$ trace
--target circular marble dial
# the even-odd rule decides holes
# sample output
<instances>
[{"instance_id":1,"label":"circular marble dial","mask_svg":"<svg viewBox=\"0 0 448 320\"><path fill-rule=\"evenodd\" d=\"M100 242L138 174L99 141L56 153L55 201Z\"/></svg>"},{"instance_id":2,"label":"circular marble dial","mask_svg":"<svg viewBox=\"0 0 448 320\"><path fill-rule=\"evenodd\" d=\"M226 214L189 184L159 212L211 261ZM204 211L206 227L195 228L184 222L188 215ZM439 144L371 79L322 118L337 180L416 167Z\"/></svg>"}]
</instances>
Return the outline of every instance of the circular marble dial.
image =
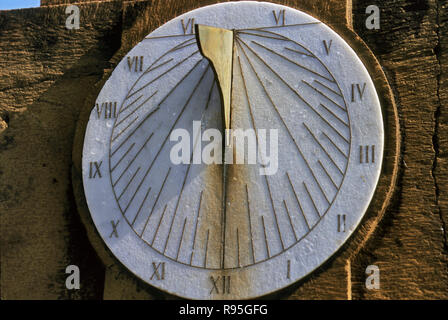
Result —
<instances>
[{"instance_id":1,"label":"circular marble dial","mask_svg":"<svg viewBox=\"0 0 448 320\"><path fill-rule=\"evenodd\" d=\"M380 174L383 150L383 125L380 104L372 81L364 65L347 43L326 25L305 13L284 6L258 2L232 2L204 7L175 18L150 34L131 50L117 66L99 94L87 127L83 152L83 180L88 206L97 229L112 253L135 275L155 287L182 297L202 299L228 299L257 297L285 287L310 273L337 251L359 224L373 195ZM210 51L221 53L219 61L228 60L228 118L225 109L225 84L215 63L206 57L197 30L197 24L221 29L210 36L215 45ZM226 55L220 36L220 32L231 36ZM232 145L226 146L226 129L231 129Z\"/></svg>"}]
</instances>

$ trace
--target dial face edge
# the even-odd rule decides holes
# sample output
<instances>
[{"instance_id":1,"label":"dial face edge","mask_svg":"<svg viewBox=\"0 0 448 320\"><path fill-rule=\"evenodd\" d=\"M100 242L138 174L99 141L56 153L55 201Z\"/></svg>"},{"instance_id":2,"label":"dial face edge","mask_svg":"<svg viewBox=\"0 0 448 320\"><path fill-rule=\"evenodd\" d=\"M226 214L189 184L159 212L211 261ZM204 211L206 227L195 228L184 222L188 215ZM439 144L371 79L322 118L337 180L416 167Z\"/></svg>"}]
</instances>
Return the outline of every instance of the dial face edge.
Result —
<instances>
[{"instance_id":1,"label":"dial face edge","mask_svg":"<svg viewBox=\"0 0 448 320\"><path fill-rule=\"evenodd\" d=\"M118 251L114 251L114 240L115 241L113 237L108 239L110 231L111 224L110 221L105 221L101 224L97 225L97 228L100 230L104 229L104 231L100 233L105 241L115 254ZM283 287L295 281L294 278L298 279L304 276L299 274L294 276L290 275L292 279L285 281L286 282L280 284L277 288L271 285L273 284L271 283L269 288L258 287L258 290L262 293L259 293L249 292L245 294L252 296L253 295L260 295L276 290L280 287ZM164 286L154 283L154 285L174 294L178 295L182 295L188 297L192 297L191 292L187 294L182 294L181 292L177 292L169 289L169 285ZM151 265L147 265L148 269L150 269L151 270L145 272L144 270L141 271L141 274L146 274L147 275L141 278L146 279L144 278L149 279L152 275L153 271L151 267ZM83 157L83 169L87 168L90 162L88 157L85 157L85 160ZM206 287L210 285L210 281L209 277L205 276L204 277L204 286ZM356 150L358 146L356 144L355 148L352 148L352 154L353 158L355 158L357 154L356 155ZM170 263L169 259L165 260L161 257L157 257L160 262L157 263L159 263L163 262ZM381 143L377 146L379 154L382 154L382 140ZM121 246L125 247L126 241L130 240L133 244L132 240L128 239L123 240L122 238L121 242ZM275 266L276 264L276 259L271 260L269 263L265 265L268 266L271 264ZM196 12L194 11L191 12L186 14L181 17L185 17L184 18L194 14ZM93 212L95 212L96 211L91 209L92 215L96 224L98 220L95 217ZM253 280L250 281L248 279L248 284L257 282L257 279ZM381 163L382 158L378 157L376 162ZM268 5L272 7L269 8L278 8L279 6L272 5ZM348 237L348 236L341 240L341 245ZM95 114L93 110L91 118L95 118ZM322 255L326 255L329 253L325 253L320 249L322 251L320 251ZM354 223L354 225L357 225L362 217L362 216L358 219L358 223ZM248 269L255 269L258 267L254 266L256 267L248 267ZM200 272L204 275L206 275L208 271L203 271L205 272ZM123 249L115 249L122 253ZM90 133L89 128L88 128L86 136ZM251 270L252 274L257 274L255 273L259 271L252 271ZM115 220L115 218L119 219L119 215L115 216L117 217L113 217ZM182 270L183 269L179 269L179 274L181 274ZM360 210L360 212L364 212L365 208ZM312 271L314 269L312 267L310 271L309 269L308 273ZM86 195L88 192L88 186L86 189ZM89 202L89 199L87 199L89 204L89 209L91 205ZM140 272L135 272L134 268L134 273L140 274L140 273ZM244 296L245 293L244 293L239 292ZM199 10L206 9L204 8L200 8L202 9L197 9ZM84 171L84 175L88 174ZM112 210L113 208L111 205L110 209ZM123 228L123 224L119 226ZM329 249L328 251L330 252L333 250ZM302 250L297 250L295 251L299 252ZM124 60L121 63L125 64ZM377 180L377 178L374 183L375 185ZM328 256L328 257L331 256L331 252ZM173 280L175 281L179 279L178 278ZM108 190L106 193L110 192L110 190ZM368 202L367 200L367 205L370 200L370 198ZM353 140L351 144L354 144ZM84 149L88 150L88 147ZM332 215L336 216L336 213ZM130 256L129 259L133 259ZM267 266L266 269L270 269ZM175 271L171 271L174 273L175 275ZM276 282L280 283L280 280ZM222 4L220 5L224 5L226 4ZM90 128L90 124L89 122L89 126ZM143 248L142 246L142 250L144 250ZM198 297L202 297L204 296L200 296ZM90 159L93 160L93 158ZM127 232L124 233L127 234ZM181 291L181 289L178 290ZM179 21L178 19L177 22ZM157 29L158 30L161 28ZM99 159L94 159L97 160ZM86 188L86 183L85 186ZM258 273L261 274L263 273Z\"/></svg>"}]
</instances>

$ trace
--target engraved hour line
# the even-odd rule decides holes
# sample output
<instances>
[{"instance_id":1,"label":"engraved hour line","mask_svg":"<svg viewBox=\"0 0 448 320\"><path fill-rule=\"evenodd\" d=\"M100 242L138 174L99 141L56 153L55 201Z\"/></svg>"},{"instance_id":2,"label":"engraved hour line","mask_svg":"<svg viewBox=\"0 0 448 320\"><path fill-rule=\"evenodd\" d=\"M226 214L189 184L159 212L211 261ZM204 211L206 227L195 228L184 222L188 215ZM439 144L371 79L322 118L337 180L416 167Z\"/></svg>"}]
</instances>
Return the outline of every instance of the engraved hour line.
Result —
<instances>
[{"instance_id":1,"label":"engraved hour line","mask_svg":"<svg viewBox=\"0 0 448 320\"><path fill-rule=\"evenodd\" d=\"M284 122L275 105L263 84L260 79L252 64L248 58L247 55L244 50L245 49L240 46L248 62L255 74L259 82L262 86L271 103L282 121L284 125L291 137L299 151L301 155L304 159L314 178L316 181L316 179L312 170L308 164L296 142L288 128ZM244 80L244 76L242 72L243 78L243 82ZM250 108L250 104L249 102L249 106ZM271 200L272 202L272 197Z\"/></svg>"},{"instance_id":2,"label":"engraved hour line","mask_svg":"<svg viewBox=\"0 0 448 320\"><path fill-rule=\"evenodd\" d=\"M334 81L317 72L306 67L302 65L275 51L255 41L252 41L250 42L262 48L291 63L309 72L326 80L330 82L334 82ZM244 43L245 43L242 39L241 41Z\"/></svg>"},{"instance_id":3,"label":"engraved hour line","mask_svg":"<svg viewBox=\"0 0 448 320\"><path fill-rule=\"evenodd\" d=\"M153 66L166 56L166 55L184 48L185 44L186 44L190 41L195 40L195 36L193 35L189 35L191 38L181 42L173 47L169 50L167 51L161 56L154 61L147 69L144 73L146 73L151 69L158 68ZM139 80L141 77L140 75Z\"/></svg>"},{"instance_id":4,"label":"engraved hour line","mask_svg":"<svg viewBox=\"0 0 448 320\"><path fill-rule=\"evenodd\" d=\"M173 216L171 220L170 226L167 237L164 247L163 254L165 254L170 238L172 230L177 213L178 208L180 203L187 179L188 179L189 173L191 167L193 156L193 152L196 148L196 146L199 140L198 136L196 140L194 143L193 149L191 152L190 157L190 161L187 168L183 182L180 193L178 198ZM202 76L198 83L200 83L205 75L207 73L205 72ZM208 71L208 67L207 70L205 71Z\"/></svg>"},{"instance_id":5,"label":"engraved hour line","mask_svg":"<svg viewBox=\"0 0 448 320\"><path fill-rule=\"evenodd\" d=\"M131 224L131 227L133 227L135 223L136 219L140 212L152 188L150 187L149 187L145 196ZM124 211L125 214L127 210L132 202L133 199L131 199ZM136 194L135 192L134 195Z\"/></svg>"},{"instance_id":6,"label":"engraved hour line","mask_svg":"<svg viewBox=\"0 0 448 320\"><path fill-rule=\"evenodd\" d=\"M274 217L277 230L283 250L285 249L284 244L278 222L278 220L272 195L268 179L267 180L267 175L264 175L266 184L268 189L270 201L273 212ZM256 127L255 120L253 116L252 109L248 94L244 76L241 65L241 61L240 60L238 56L238 58L239 66L243 81L243 86L245 90L246 94L246 98L248 102L249 109L251 117L252 126L255 131L256 132L257 132ZM258 137L256 134L257 144L258 142Z\"/></svg>"},{"instance_id":7,"label":"engraved hour line","mask_svg":"<svg viewBox=\"0 0 448 320\"><path fill-rule=\"evenodd\" d=\"M271 190L268 179L267 180L267 175L264 175L266 183L268 188L269 196L271 204L273 211L275 222L276 227L280 240L282 248L282 252L285 248L279 225L277 215L274 204L272 195Z\"/></svg>"},{"instance_id":8,"label":"engraved hour line","mask_svg":"<svg viewBox=\"0 0 448 320\"><path fill-rule=\"evenodd\" d=\"M167 74L178 67L193 56L199 53L199 50L196 50L191 54L167 70L150 81L132 93L127 96L126 99L128 99L142 90Z\"/></svg>"},{"instance_id":9,"label":"engraved hour line","mask_svg":"<svg viewBox=\"0 0 448 320\"><path fill-rule=\"evenodd\" d=\"M338 132L320 113L297 92L277 73L260 57L246 44L242 42L247 48L253 52L256 57L262 61L264 65L280 79L295 95L299 97L299 99L303 101L305 104L307 106L313 111L328 125L343 139L349 144L349 141ZM242 50L253 70L255 70L246 53L244 49L241 45L239 39L236 40L238 44ZM255 74L257 74L256 71Z\"/></svg>"},{"instance_id":10,"label":"engraved hour line","mask_svg":"<svg viewBox=\"0 0 448 320\"><path fill-rule=\"evenodd\" d=\"M192 161L193 157L193 151L192 149L190 160L182 185L180 193L178 198L173 216L171 220L170 226L163 250L163 254L165 254L170 238L172 230L173 225L177 214L177 212L179 205L185 186L185 184L187 180L191 166Z\"/></svg>"},{"instance_id":11,"label":"engraved hour line","mask_svg":"<svg viewBox=\"0 0 448 320\"><path fill-rule=\"evenodd\" d=\"M162 222L167 208L167 204L166 203L160 219L155 231L153 238L151 242L151 245L152 247L157 236L161 223Z\"/></svg>"},{"instance_id":12,"label":"engraved hour line","mask_svg":"<svg viewBox=\"0 0 448 320\"><path fill-rule=\"evenodd\" d=\"M317 58L312 52L302 45L301 44L294 41L293 40L282 35L281 34L266 30L260 30L260 32L267 33L269 34L280 38L287 42L291 42L291 43L300 47L304 50L312 57L317 59ZM262 37L265 35L257 34L253 34L254 36L258 36Z\"/></svg>"},{"instance_id":13,"label":"engraved hour line","mask_svg":"<svg viewBox=\"0 0 448 320\"><path fill-rule=\"evenodd\" d=\"M322 96L336 106L342 110L346 112L347 110L325 94L324 93L313 86L306 81L304 80L302 80L302 82L315 91L320 95Z\"/></svg>"},{"instance_id":14,"label":"engraved hour line","mask_svg":"<svg viewBox=\"0 0 448 320\"><path fill-rule=\"evenodd\" d=\"M192 265L193 258L195 250L195 246L197 234L198 223L199 223L201 207L203 194L203 189L200 194L199 203L197 213L193 238L191 253L190 258L190 265Z\"/></svg>"},{"instance_id":15,"label":"engraved hour line","mask_svg":"<svg viewBox=\"0 0 448 320\"><path fill-rule=\"evenodd\" d=\"M197 43L195 37L192 38L182 42L171 49L157 59L149 66L147 70L145 70L142 76L163 66L174 60L174 58L171 58L157 65L154 65L157 63L164 57L168 54L182 49L193 45ZM191 41L194 41L190 43L187 43ZM133 89L135 85L134 85L131 90ZM140 80L140 76L138 80Z\"/></svg>"},{"instance_id":16,"label":"engraved hour line","mask_svg":"<svg viewBox=\"0 0 448 320\"><path fill-rule=\"evenodd\" d=\"M205 247L204 262L204 268L206 268L207 262L208 246L209 238L209 234L210 230L208 228L207 232L206 241Z\"/></svg>"},{"instance_id":17,"label":"engraved hour line","mask_svg":"<svg viewBox=\"0 0 448 320\"><path fill-rule=\"evenodd\" d=\"M315 82L321 86L325 88L336 95L342 98L343 98L342 94L339 93L333 89L324 84L318 80L314 80L314 82Z\"/></svg>"},{"instance_id":18,"label":"engraved hour line","mask_svg":"<svg viewBox=\"0 0 448 320\"><path fill-rule=\"evenodd\" d=\"M123 110L124 104L122 104L121 109L120 107L119 114L120 114L125 110L130 107L135 103L142 97L144 96L142 95L139 96L139 97L132 102Z\"/></svg>"},{"instance_id":19,"label":"engraved hour line","mask_svg":"<svg viewBox=\"0 0 448 320\"><path fill-rule=\"evenodd\" d=\"M323 121L342 139L348 144L350 144L350 142L328 121L325 117L309 104L308 103L309 108L315 112L322 120ZM305 103L307 103L306 101ZM292 91L292 88L291 89Z\"/></svg>"},{"instance_id":20,"label":"engraved hour line","mask_svg":"<svg viewBox=\"0 0 448 320\"><path fill-rule=\"evenodd\" d=\"M332 203L328 200L328 199L326 195L315 174L313 170L305 156L300 148L296 142L295 141L298 150L300 154L304 160L311 173L313 178L319 189L323 195L328 204ZM306 126L304 123L302 124Z\"/></svg>"},{"instance_id":21,"label":"engraved hour line","mask_svg":"<svg viewBox=\"0 0 448 320\"><path fill-rule=\"evenodd\" d=\"M111 157L117 152L117 150L121 148L128 140L131 136L133 136L136 131L142 126L144 122L150 118L155 112L159 110L159 106L158 106L150 112L148 114L134 129L130 134L126 136L126 137L114 151L112 152Z\"/></svg>"},{"instance_id":22,"label":"engraved hour line","mask_svg":"<svg viewBox=\"0 0 448 320\"><path fill-rule=\"evenodd\" d=\"M248 187L246 183L246 196L247 210L249 226L250 238L251 247L252 251L252 255L253 263L255 263L255 253L253 239L252 226L251 222L250 205L249 198Z\"/></svg>"},{"instance_id":23,"label":"engraved hour line","mask_svg":"<svg viewBox=\"0 0 448 320\"><path fill-rule=\"evenodd\" d=\"M125 214L127 210L137 194L137 193L134 192L133 196L131 198L128 203L123 212ZM149 193L149 192L151 189L150 187L148 190L148 195Z\"/></svg>"},{"instance_id":24,"label":"engraved hour line","mask_svg":"<svg viewBox=\"0 0 448 320\"><path fill-rule=\"evenodd\" d=\"M307 23L291 24L280 25L272 26L260 27L256 28L252 28L240 29L241 30L262 30L276 28L282 28L300 26L306 26L320 24L320 22L311 22Z\"/></svg>"},{"instance_id":25,"label":"engraved hour line","mask_svg":"<svg viewBox=\"0 0 448 320\"><path fill-rule=\"evenodd\" d=\"M128 164L127 166L122 172L117 180L113 183L113 187L117 186L116 185L120 180L124 174L129 168L141 152L152 137L154 133L151 133L145 142L136 154ZM112 155L113 157L113 154Z\"/></svg>"},{"instance_id":26,"label":"engraved hour line","mask_svg":"<svg viewBox=\"0 0 448 320\"><path fill-rule=\"evenodd\" d=\"M319 183L317 180L315 175L313 171L305 157L298 144L285 122L272 99L266 89L259 76L254 67L250 61L244 49L240 46L248 62L251 67L264 91L275 110L276 112L290 136L300 154L311 173L315 181L316 182L327 201L329 201L328 200ZM268 183L269 192L270 194L270 188ZM272 199L271 195L271 201L273 207ZM274 214L276 217L275 212L275 208L274 210ZM265 177L267 181L267 177L265 176ZM283 241L282 244L283 246Z\"/></svg>"},{"instance_id":27,"label":"engraved hour line","mask_svg":"<svg viewBox=\"0 0 448 320\"><path fill-rule=\"evenodd\" d=\"M166 52L161 56L154 61L139 77L135 83L134 81L134 83L129 91L130 92L132 91L140 80L148 71L149 70L154 67L154 65L164 58L167 55L171 53L179 50L178 47L182 46L189 41L190 41L195 38L193 36L192 39L188 39L175 46Z\"/></svg>"},{"instance_id":28,"label":"engraved hour line","mask_svg":"<svg viewBox=\"0 0 448 320\"><path fill-rule=\"evenodd\" d=\"M334 117L341 123L348 128L349 128L349 125L338 116L332 111L327 107L324 104L320 103L320 106L323 108Z\"/></svg>"},{"instance_id":29,"label":"engraved hour line","mask_svg":"<svg viewBox=\"0 0 448 320\"><path fill-rule=\"evenodd\" d=\"M335 188L337 190L339 190L338 186L336 184L330 175L327 170L323 165L319 159L318 162L321 168L322 168L326 175L328 177L332 184Z\"/></svg>"},{"instance_id":30,"label":"engraved hour line","mask_svg":"<svg viewBox=\"0 0 448 320\"><path fill-rule=\"evenodd\" d=\"M268 97L270 101L277 113L283 124L288 132L290 136L297 148L297 149L304 160L312 175L314 179L328 203L330 203L327 198L325 193L323 192L322 188L317 180L313 171L301 150L291 133L289 129L284 121L266 89L260 79L252 64L248 58L247 55L242 47L241 47L245 56L248 61L248 62L255 74L259 82L263 88L265 93ZM273 208L275 217L276 217L275 210L274 208ZM270 193L269 183L268 185L269 193ZM271 201L273 207L273 205L272 201L272 197L271 195ZM266 179L267 181L267 177L265 177ZM277 222L277 226L278 228L278 224ZM282 241L282 245L283 247L283 243ZM281 235L280 238L281 240Z\"/></svg>"},{"instance_id":31,"label":"engraved hour line","mask_svg":"<svg viewBox=\"0 0 448 320\"><path fill-rule=\"evenodd\" d=\"M209 231L208 229L207 236L207 242L208 240L208 235ZM249 215L249 220L250 218L250 213ZM247 189L247 184L246 187ZM289 49L288 47L287 49ZM302 213L303 215L303 212ZM254 251L253 252L254 254ZM254 258L254 260L255 260L255 259ZM204 264L205 266L205 263Z\"/></svg>"},{"instance_id":32,"label":"engraved hour line","mask_svg":"<svg viewBox=\"0 0 448 320\"><path fill-rule=\"evenodd\" d=\"M129 117L133 114L145 104L153 97L154 97L154 95L158 93L158 90L155 91L155 92L144 101L137 107L124 118L113 127L117 127ZM119 114L121 114L129 108L132 104L126 107L126 108L119 112Z\"/></svg>"},{"instance_id":33,"label":"engraved hour line","mask_svg":"<svg viewBox=\"0 0 448 320\"><path fill-rule=\"evenodd\" d=\"M153 211L157 204L160 196L162 192L169 175L171 171L171 166L168 170L161 187L149 214L147 219L146 219L144 227L140 235L140 238L142 238L147 226L151 216L152 216ZM137 216L137 214L135 218L134 216L134 221L136 220Z\"/></svg>"},{"instance_id":34,"label":"engraved hour line","mask_svg":"<svg viewBox=\"0 0 448 320\"><path fill-rule=\"evenodd\" d=\"M114 128L116 128L125 121L131 116L146 103L158 92L156 90L156 92L152 94L152 95L136 108L120 121L116 124L115 124ZM129 127L129 126L121 132L114 138L114 140L125 130ZM131 121L131 125L137 118L138 120L138 115L134 121Z\"/></svg>"},{"instance_id":35,"label":"engraved hour line","mask_svg":"<svg viewBox=\"0 0 448 320\"><path fill-rule=\"evenodd\" d=\"M195 38L191 39L193 40L191 43L185 44L181 46L180 46L176 49L179 50L190 46L195 45L197 44L197 40Z\"/></svg>"},{"instance_id":36,"label":"engraved hour line","mask_svg":"<svg viewBox=\"0 0 448 320\"><path fill-rule=\"evenodd\" d=\"M286 202L286 200L283 200L284 207L287 213L287 215L289 219L290 225L294 235L296 243L298 240L298 239L295 229L293 225L292 219L288 208Z\"/></svg>"},{"instance_id":37,"label":"engraved hour line","mask_svg":"<svg viewBox=\"0 0 448 320\"><path fill-rule=\"evenodd\" d=\"M160 105L165 102L165 101L177 88L193 71L200 63L204 61L204 59L201 59L183 76L176 84L167 94L159 103L159 105Z\"/></svg>"},{"instance_id":38,"label":"engraved hour line","mask_svg":"<svg viewBox=\"0 0 448 320\"><path fill-rule=\"evenodd\" d=\"M264 235L264 237L268 259L270 258L270 252L267 239L265 224L264 220L264 216L261 216L262 223Z\"/></svg>"},{"instance_id":39,"label":"engraved hour line","mask_svg":"<svg viewBox=\"0 0 448 320\"><path fill-rule=\"evenodd\" d=\"M175 69L188 59L197 53L199 51L194 51L190 56L183 60L179 62L172 67L156 77L139 89L130 94L125 98L128 99L155 81L156 81L168 73ZM134 84L129 92L131 92L137 84L141 78L143 76L148 73L150 69L148 68L143 74ZM178 46L172 49L158 59L153 63L155 63L171 51L175 51L179 50ZM182 82L184 78L182 78L180 82ZM174 90L177 86L173 88ZM153 70L156 69L155 67Z\"/></svg>"},{"instance_id":40,"label":"engraved hour line","mask_svg":"<svg viewBox=\"0 0 448 320\"><path fill-rule=\"evenodd\" d=\"M303 185L308 196L310 198L314 208L316 212L319 217L320 219L321 217L319 210L318 210L313 198L312 197L305 182L303 182Z\"/></svg>"},{"instance_id":41,"label":"engraved hour line","mask_svg":"<svg viewBox=\"0 0 448 320\"><path fill-rule=\"evenodd\" d=\"M190 101L203 78L207 72L209 68L209 64L208 66L204 72L200 79L192 91L192 92L186 102L174 123L170 130L167 132L172 132L173 129L177 123ZM158 157L159 153L160 153L169 137L169 133L165 138L165 139L158 151L155 157L151 163L137 188L136 193L138 192L150 171L153 165ZM201 60L193 67L193 69L198 65ZM135 134L135 129L134 131L132 134Z\"/></svg>"},{"instance_id":42,"label":"engraved hour line","mask_svg":"<svg viewBox=\"0 0 448 320\"><path fill-rule=\"evenodd\" d=\"M171 233L172 229L177 213L177 212L183 192L185 185L186 181L188 177L192 162L193 156L193 152L199 139L199 137L197 137L197 139L194 143L193 149L191 152L190 160L184 179L182 186L181 191L178 198L173 216L168 233L166 241L164 247L163 254L165 254L170 238ZM188 105L190 101L190 100L197 88L204 78L210 67L210 65L208 65L194 89L192 94L187 101L186 105ZM171 128L170 133L172 130Z\"/></svg>"},{"instance_id":43,"label":"engraved hour line","mask_svg":"<svg viewBox=\"0 0 448 320\"><path fill-rule=\"evenodd\" d=\"M116 169L121 162L128 154L135 145L135 143L133 143L118 161L113 167L110 171L111 171L111 173Z\"/></svg>"},{"instance_id":44,"label":"engraved hour line","mask_svg":"<svg viewBox=\"0 0 448 320\"><path fill-rule=\"evenodd\" d=\"M117 201L119 201L123 195L124 195L132 181L133 181L135 177L141 168L142 167L138 167L138 168L135 172L134 174L125 187L122 191L122 192L117 199Z\"/></svg>"},{"instance_id":45,"label":"engraved hour line","mask_svg":"<svg viewBox=\"0 0 448 320\"><path fill-rule=\"evenodd\" d=\"M304 55L310 57L315 58L314 56L300 51L293 49L292 49L288 47L284 47L284 49L298 54Z\"/></svg>"},{"instance_id":46,"label":"engraved hour line","mask_svg":"<svg viewBox=\"0 0 448 320\"><path fill-rule=\"evenodd\" d=\"M243 81L243 83L246 95L246 98L248 102L250 112L253 125L254 127L254 120L252 112L250 105L250 102L247 91L244 74L242 70L240 59L238 55L238 60L241 73ZM310 230L310 227L306 217L303 210L302 206L296 193L293 186L288 173L286 173L291 187L295 196L299 206L302 214L309 230ZM255 264L254 250L253 245L252 232L250 229L251 235L251 239L253 258ZM249 202L248 202L248 206L249 222L250 224L250 219ZM247 201L249 201L248 196L247 186L246 184L247 200ZM243 47L243 53L245 54ZM246 57L247 59L247 54ZM251 229L251 224L250 227Z\"/></svg>"},{"instance_id":47,"label":"engraved hour line","mask_svg":"<svg viewBox=\"0 0 448 320\"><path fill-rule=\"evenodd\" d=\"M278 222L278 220L271 192L269 183L266 175L264 175L266 184L268 189L271 205L273 212L277 230L281 242L282 248L283 251L285 249L283 240L281 234ZM256 128L255 119L254 120L251 104L249 99L249 95L247 91L247 88L244 77L240 60L239 61L239 62L241 73L243 79L244 87L246 91L246 97L247 99L250 112L252 125L253 129L257 132ZM257 144L258 142L258 137L256 134Z\"/></svg>"},{"instance_id":48,"label":"engraved hour line","mask_svg":"<svg viewBox=\"0 0 448 320\"><path fill-rule=\"evenodd\" d=\"M198 212L195 225L195 229L194 233L192 246L190 258L190 265L192 265L192 262L194 254L195 246L197 231L198 223L200 215L200 211L202 202L203 191L202 189L200 196L199 204L198 208ZM207 100L206 106L204 111L208 109L211 99L213 88L214 88L216 84L216 80L214 80L210 88L210 89Z\"/></svg>"},{"instance_id":49,"label":"engraved hour line","mask_svg":"<svg viewBox=\"0 0 448 320\"><path fill-rule=\"evenodd\" d=\"M337 167L339 168L336 164L336 163L329 153L326 148L325 149L319 140L318 140L316 136L311 130L304 122L303 124L312 137L315 141L320 147L328 157L333 164ZM345 157L344 158L348 160L348 157L343 153L341 154ZM341 171L343 170L338 169ZM340 152L342 152L341 150Z\"/></svg>"},{"instance_id":50,"label":"engraved hour line","mask_svg":"<svg viewBox=\"0 0 448 320\"><path fill-rule=\"evenodd\" d=\"M307 226L309 232L311 229L311 228L307 219L301 203L299 198L296 192L291 180L288 172L286 172L286 175L290 186L296 199L298 205Z\"/></svg>"},{"instance_id":51,"label":"engraved hour line","mask_svg":"<svg viewBox=\"0 0 448 320\"><path fill-rule=\"evenodd\" d=\"M347 158L349 157L346 155L345 154L335 143L323 130L322 133L331 143L339 152Z\"/></svg>"},{"instance_id":52,"label":"engraved hour line","mask_svg":"<svg viewBox=\"0 0 448 320\"><path fill-rule=\"evenodd\" d=\"M179 255L182 245L184 233L187 220L187 216L184 220L183 226L181 234L181 236L179 244L177 251L176 258L175 260L177 261L179 259Z\"/></svg>"},{"instance_id":53,"label":"engraved hour line","mask_svg":"<svg viewBox=\"0 0 448 320\"><path fill-rule=\"evenodd\" d=\"M171 166L168 170L168 171L159 192L157 195L156 200L155 200L147 219L146 220L145 225L143 229L143 231L141 235L142 236L146 229L147 224L148 226L149 219L150 219L159 200L160 195L161 195L166 182L167 181L171 171ZM134 219L135 221L135 218Z\"/></svg>"},{"instance_id":54,"label":"engraved hour line","mask_svg":"<svg viewBox=\"0 0 448 320\"><path fill-rule=\"evenodd\" d=\"M277 34L266 31L262 31L274 35L270 36L264 35L262 34L252 33L241 31L237 31L236 34L240 34L269 39L271 39L288 42L293 42L291 43L296 44L306 50L304 47L297 43L294 43L292 40L280 35L276 36ZM314 55L297 50L296 49L292 49L288 47L283 48L292 52L304 55L312 58L316 58Z\"/></svg>"},{"instance_id":55,"label":"engraved hour line","mask_svg":"<svg viewBox=\"0 0 448 320\"><path fill-rule=\"evenodd\" d=\"M126 131L138 120L138 116L133 120L123 129L114 137L112 138L111 143L112 143L117 139Z\"/></svg>"},{"instance_id":56,"label":"engraved hour line","mask_svg":"<svg viewBox=\"0 0 448 320\"><path fill-rule=\"evenodd\" d=\"M213 90L216 84L216 80L214 80L212 86L211 84L210 90L209 92L207 101L206 106L204 111L207 110L211 101L211 98Z\"/></svg>"},{"instance_id":57,"label":"engraved hour line","mask_svg":"<svg viewBox=\"0 0 448 320\"><path fill-rule=\"evenodd\" d=\"M221 224L221 269L225 269L225 256L226 243L227 211L227 185L228 187L227 180L227 166L224 162L222 165L222 195Z\"/></svg>"},{"instance_id":58,"label":"engraved hour line","mask_svg":"<svg viewBox=\"0 0 448 320\"><path fill-rule=\"evenodd\" d=\"M242 34L252 36L257 36L268 39L272 39L282 41L288 41L290 40L279 37L263 35L259 34L253 33L242 31L236 31L236 33L237 35Z\"/></svg>"},{"instance_id":59,"label":"engraved hour line","mask_svg":"<svg viewBox=\"0 0 448 320\"><path fill-rule=\"evenodd\" d=\"M165 65L174 60L174 58L171 58L165 61L160 63L159 65L152 67L143 73L145 74L155 70Z\"/></svg>"}]
</instances>

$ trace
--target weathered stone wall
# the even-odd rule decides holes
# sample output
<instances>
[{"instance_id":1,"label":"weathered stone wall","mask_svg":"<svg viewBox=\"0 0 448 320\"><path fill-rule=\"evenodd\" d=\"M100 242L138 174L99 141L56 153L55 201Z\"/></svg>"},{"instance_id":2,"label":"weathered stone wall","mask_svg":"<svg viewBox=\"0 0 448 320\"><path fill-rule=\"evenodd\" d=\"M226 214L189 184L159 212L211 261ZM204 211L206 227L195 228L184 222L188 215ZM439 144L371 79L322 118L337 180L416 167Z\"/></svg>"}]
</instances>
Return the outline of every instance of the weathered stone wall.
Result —
<instances>
[{"instance_id":1,"label":"weathered stone wall","mask_svg":"<svg viewBox=\"0 0 448 320\"><path fill-rule=\"evenodd\" d=\"M95 96L108 73L130 48L155 27L181 13L199 6L216 2L211 0L178 0L127 2L120 1L42 0L40 8L0 12L0 262L0 287L2 299L20 299L165 298L162 294L139 282L104 252L85 216L81 219L83 207L75 204L76 184L77 141L74 140L77 121L82 122L85 106ZM307 298L369 299L428 298L448 298L448 250L446 230L448 218L448 177L447 173L448 119L446 107L448 100L448 15L446 1L377 0L328 1L275 1L302 8L327 22L351 26L370 47L380 61L391 85L396 100L400 126L400 135L388 138L392 156L393 146L401 146L402 160L397 174L398 182L388 207L383 210L380 203L373 203L369 217L345 249L311 276L274 297L294 299ZM65 29L65 3L78 3L81 10L81 27L78 31ZM364 285L366 265L377 264L381 271L381 291L367 291ZM65 266L75 264L81 268L81 290L69 291L65 288ZM381 9L381 30L367 30L364 25L366 6L376 3ZM384 168L385 177L395 175L392 157ZM390 116L388 132L394 132L393 111ZM386 194L388 185L386 180L378 191ZM374 214L381 211L381 218Z\"/></svg>"},{"instance_id":2,"label":"weathered stone wall","mask_svg":"<svg viewBox=\"0 0 448 320\"><path fill-rule=\"evenodd\" d=\"M381 29L375 31L367 30L361 18L355 19L355 29L367 43L379 59L394 90L401 124L402 144L402 164L395 202L389 213L378 227L376 234L360 254L353 273L353 296L357 298L424 299L448 298L448 254L446 222L448 221L446 148L447 144L447 120L446 116L447 74L447 3L443 1L408 1L404 0L388 1L386 6L384 1L358 0L354 6L354 17L362 17L367 5L376 4L381 8ZM380 291L366 291L363 286L364 272L363 268L364 264L377 264L380 268L382 276L382 287Z\"/></svg>"}]
</instances>

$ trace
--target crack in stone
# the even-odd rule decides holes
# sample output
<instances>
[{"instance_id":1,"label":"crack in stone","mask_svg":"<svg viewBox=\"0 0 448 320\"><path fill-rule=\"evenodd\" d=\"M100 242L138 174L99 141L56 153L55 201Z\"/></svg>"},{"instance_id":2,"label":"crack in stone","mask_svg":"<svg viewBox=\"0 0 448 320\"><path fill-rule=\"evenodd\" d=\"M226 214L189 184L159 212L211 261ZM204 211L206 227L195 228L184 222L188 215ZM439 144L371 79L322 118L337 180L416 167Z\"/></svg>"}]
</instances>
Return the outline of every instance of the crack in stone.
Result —
<instances>
[{"instance_id":1,"label":"crack in stone","mask_svg":"<svg viewBox=\"0 0 448 320\"><path fill-rule=\"evenodd\" d=\"M446 224L443 219L442 210L439 199L440 197L440 188L438 182L437 176L438 160L440 152L439 139L439 131L440 119L442 103L440 95L441 79L442 72L441 51L441 41L440 18L440 5L439 1L436 1L436 23L437 43L433 50L438 63L437 86L437 97L438 101L436 109L434 113L434 131L432 139L434 154L434 158L432 167L431 172L432 177L434 181L435 191L435 198L436 210L440 218L441 222L441 226L443 234L443 243L444 251L448 254L448 246Z\"/></svg>"}]
</instances>

